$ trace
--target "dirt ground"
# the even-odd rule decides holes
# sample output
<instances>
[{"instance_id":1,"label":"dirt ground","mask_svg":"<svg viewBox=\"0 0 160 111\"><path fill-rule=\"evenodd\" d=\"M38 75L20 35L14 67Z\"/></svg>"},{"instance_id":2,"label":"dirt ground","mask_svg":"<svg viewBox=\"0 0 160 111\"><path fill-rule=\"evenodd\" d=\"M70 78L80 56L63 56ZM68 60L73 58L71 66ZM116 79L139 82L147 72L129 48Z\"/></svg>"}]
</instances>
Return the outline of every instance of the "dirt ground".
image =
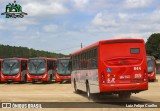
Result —
<instances>
[{"instance_id":1,"label":"dirt ground","mask_svg":"<svg viewBox=\"0 0 160 111\"><path fill-rule=\"evenodd\" d=\"M159 94L160 88L160 75L157 75L157 80L154 82L149 82L149 90L141 92L137 94L133 94L130 99L119 99L117 95L112 95L108 96L104 95L100 96L98 99L88 100L85 93L79 94L75 94L73 91L73 89L70 84L61 84L57 83L47 84L38 83L34 84L30 83L24 84L15 83L9 84L0 84L0 102L160 102L160 92ZM129 108L125 109L119 108L113 109L115 108L94 108L95 111L102 111L106 110L110 111L120 109L123 111L129 110L132 111L137 111L137 109L133 108ZM53 111L54 110L60 110L58 111L66 110L64 111L75 110L73 109L67 108L55 109L51 109L47 108L49 109L31 109L35 111L40 110L40 111L47 110ZM83 111L85 111L94 110L91 108L86 108L88 109L82 108ZM147 109L142 108L138 108L138 110L151 110L151 108ZM2 109L5 111L9 111L9 109ZM24 111L28 111L30 109L23 109ZM158 108L154 108L154 110L159 110ZM11 109L14 111L14 110L17 111L16 109Z\"/></svg>"}]
</instances>

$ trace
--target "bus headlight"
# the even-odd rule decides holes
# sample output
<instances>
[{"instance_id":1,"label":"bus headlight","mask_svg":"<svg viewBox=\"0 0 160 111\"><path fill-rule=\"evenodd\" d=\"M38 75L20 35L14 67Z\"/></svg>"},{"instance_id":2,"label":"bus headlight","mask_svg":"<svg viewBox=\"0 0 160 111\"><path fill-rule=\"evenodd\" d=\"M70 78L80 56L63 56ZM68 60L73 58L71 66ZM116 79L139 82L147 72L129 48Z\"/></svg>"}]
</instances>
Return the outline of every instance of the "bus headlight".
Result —
<instances>
[{"instance_id":1,"label":"bus headlight","mask_svg":"<svg viewBox=\"0 0 160 111\"><path fill-rule=\"evenodd\" d=\"M31 78L29 74L26 75L28 76L26 77Z\"/></svg>"},{"instance_id":2,"label":"bus headlight","mask_svg":"<svg viewBox=\"0 0 160 111\"><path fill-rule=\"evenodd\" d=\"M20 76L20 73L18 73L16 77L17 78L21 77Z\"/></svg>"},{"instance_id":3,"label":"bus headlight","mask_svg":"<svg viewBox=\"0 0 160 111\"><path fill-rule=\"evenodd\" d=\"M45 75L41 78L46 78L47 74L43 74Z\"/></svg>"},{"instance_id":4,"label":"bus headlight","mask_svg":"<svg viewBox=\"0 0 160 111\"><path fill-rule=\"evenodd\" d=\"M1 78L4 78L3 74L1 74Z\"/></svg>"}]
</instances>

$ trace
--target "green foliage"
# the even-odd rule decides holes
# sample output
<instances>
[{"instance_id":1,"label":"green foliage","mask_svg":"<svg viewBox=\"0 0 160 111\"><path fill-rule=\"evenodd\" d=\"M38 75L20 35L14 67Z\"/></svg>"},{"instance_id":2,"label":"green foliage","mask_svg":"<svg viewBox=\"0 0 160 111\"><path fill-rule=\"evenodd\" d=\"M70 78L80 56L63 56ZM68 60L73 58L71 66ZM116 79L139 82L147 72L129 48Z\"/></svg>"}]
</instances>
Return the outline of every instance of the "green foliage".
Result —
<instances>
[{"instance_id":1,"label":"green foliage","mask_svg":"<svg viewBox=\"0 0 160 111\"><path fill-rule=\"evenodd\" d=\"M5 58L20 57L25 58L40 57L44 57L55 58L66 57L66 55L53 53L51 52L39 50L32 49L32 48L30 49L26 47L21 47L20 45L20 47L5 45L0 45L0 58Z\"/></svg>"},{"instance_id":2,"label":"green foliage","mask_svg":"<svg viewBox=\"0 0 160 111\"><path fill-rule=\"evenodd\" d=\"M155 33L151 35L148 39L146 43L146 49L147 55L153 56L157 59L160 58L160 33Z\"/></svg>"}]
</instances>

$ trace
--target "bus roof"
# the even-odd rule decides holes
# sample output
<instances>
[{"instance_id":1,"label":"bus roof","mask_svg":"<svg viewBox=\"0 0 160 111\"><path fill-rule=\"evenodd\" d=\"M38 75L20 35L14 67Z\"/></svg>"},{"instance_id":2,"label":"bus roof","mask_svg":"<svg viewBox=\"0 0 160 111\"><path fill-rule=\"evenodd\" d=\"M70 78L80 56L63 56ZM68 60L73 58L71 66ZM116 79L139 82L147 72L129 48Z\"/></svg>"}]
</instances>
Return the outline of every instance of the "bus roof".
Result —
<instances>
[{"instance_id":1,"label":"bus roof","mask_svg":"<svg viewBox=\"0 0 160 111\"><path fill-rule=\"evenodd\" d=\"M26 58L20 58L14 57L12 58L5 58L2 60L8 60L6 59L10 60L8 59L12 60L14 59L23 60L29 60Z\"/></svg>"},{"instance_id":2,"label":"bus roof","mask_svg":"<svg viewBox=\"0 0 160 111\"><path fill-rule=\"evenodd\" d=\"M43 59L52 60L56 60L56 58L52 58L42 57L36 57L32 58L28 58L31 60L32 59Z\"/></svg>"},{"instance_id":3,"label":"bus roof","mask_svg":"<svg viewBox=\"0 0 160 111\"><path fill-rule=\"evenodd\" d=\"M138 43L144 43L144 40L143 39L131 38L123 38L121 39L116 39L106 40L102 40L92 44L77 51L71 54L72 55L78 54L82 52L92 48L97 47L100 43L105 44L119 43L125 43L123 42L130 43L135 43L133 42Z\"/></svg>"},{"instance_id":4,"label":"bus roof","mask_svg":"<svg viewBox=\"0 0 160 111\"><path fill-rule=\"evenodd\" d=\"M66 57L62 58L57 58L58 60L69 59L71 58L69 57Z\"/></svg>"}]
</instances>

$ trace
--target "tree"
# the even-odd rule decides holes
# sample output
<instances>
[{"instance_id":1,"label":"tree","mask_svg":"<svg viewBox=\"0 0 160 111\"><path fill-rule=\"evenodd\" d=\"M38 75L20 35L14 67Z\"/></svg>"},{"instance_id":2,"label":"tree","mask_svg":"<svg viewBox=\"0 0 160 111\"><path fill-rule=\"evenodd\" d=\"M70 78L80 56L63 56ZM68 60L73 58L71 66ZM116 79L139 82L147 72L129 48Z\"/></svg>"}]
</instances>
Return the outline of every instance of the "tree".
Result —
<instances>
[{"instance_id":1,"label":"tree","mask_svg":"<svg viewBox=\"0 0 160 111\"><path fill-rule=\"evenodd\" d=\"M30 48L32 49L26 48L28 47L24 47L18 46L20 47L5 45L1 45L0 43L0 58L7 58L18 57L27 58L32 57L30 58L35 57L39 57L39 56L43 57L47 57L54 58L63 57L67 55L59 54L58 54L51 52L41 50L37 50Z\"/></svg>"},{"instance_id":2,"label":"tree","mask_svg":"<svg viewBox=\"0 0 160 111\"><path fill-rule=\"evenodd\" d=\"M151 35L148 39L146 43L146 49L147 55L152 56L153 56L157 59L160 58L160 33L155 33Z\"/></svg>"}]
</instances>

